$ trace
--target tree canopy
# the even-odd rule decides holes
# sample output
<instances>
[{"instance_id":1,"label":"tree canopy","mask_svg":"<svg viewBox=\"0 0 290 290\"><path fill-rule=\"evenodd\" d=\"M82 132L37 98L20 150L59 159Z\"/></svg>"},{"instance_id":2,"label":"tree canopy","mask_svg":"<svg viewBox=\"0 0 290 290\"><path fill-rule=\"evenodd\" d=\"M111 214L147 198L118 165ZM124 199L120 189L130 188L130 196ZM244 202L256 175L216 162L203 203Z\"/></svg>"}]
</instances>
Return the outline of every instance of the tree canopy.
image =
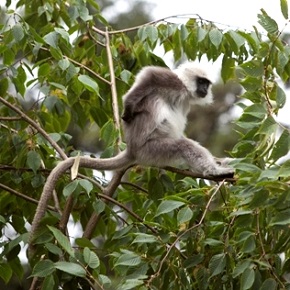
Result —
<instances>
[{"instance_id":1,"label":"tree canopy","mask_svg":"<svg viewBox=\"0 0 290 290\"><path fill-rule=\"evenodd\" d=\"M115 30L103 17L98 3L93 0L43 0L17 0L14 8L9 0L1 9L0 38L0 223L2 231L0 269L0 278L8 285L15 278L23 280L28 266L30 289L224 289L290 289L290 163L289 158L290 128L276 120L278 113L284 107L287 97L284 85L290 77L290 49L283 32L289 25L287 0L280 0L281 11L287 25L280 28L268 11L261 10L257 16L259 25L250 31L222 27L197 15L191 15L185 22L183 17L165 18L137 26ZM156 54L156 48L161 46L166 53L172 53L176 64L184 59L198 61L205 56L211 63L221 59L221 77L224 82L234 80L242 86L243 92L237 104L243 111L234 124L240 137L229 154L237 160L232 163L237 173L232 180L205 180L186 170L150 168L137 166L114 174L81 168L72 181L69 172L59 180L33 240L33 251L29 252L28 261L23 261L20 256L29 243L30 227L48 175L60 160L83 153L81 143L75 143L70 133L73 126L86 132L85 143L92 143L89 154L101 154L102 158L110 157L125 148L120 122L121 98L133 83L136 73L146 65L166 66L163 59Z\"/></svg>"}]
</instances>

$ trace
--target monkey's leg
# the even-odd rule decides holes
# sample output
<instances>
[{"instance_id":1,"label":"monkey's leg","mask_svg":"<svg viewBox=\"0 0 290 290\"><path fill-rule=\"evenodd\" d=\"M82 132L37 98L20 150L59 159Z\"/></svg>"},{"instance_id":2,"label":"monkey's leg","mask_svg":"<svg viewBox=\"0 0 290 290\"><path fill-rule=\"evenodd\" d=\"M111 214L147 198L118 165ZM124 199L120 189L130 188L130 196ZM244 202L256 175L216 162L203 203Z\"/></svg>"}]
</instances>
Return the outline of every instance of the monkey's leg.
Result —
<instances>
[{"instance_id":1,"label":"monkey's leg","mask_svg":"<svg viewBox=\"0 0 290 290\"><path fill-rule=\"evenodd\" d=\"M161 138L148 141L138 153L137 158L138 163L147 165L164 167L162 166L176 166L185 165L192 171L203 174L205 176L224 176L228 177L233 176L234 172L232 168L224 166L220 166L210 152L195 141L185 138L178 139L166 138Z\"/></svg>"}]
</instances>

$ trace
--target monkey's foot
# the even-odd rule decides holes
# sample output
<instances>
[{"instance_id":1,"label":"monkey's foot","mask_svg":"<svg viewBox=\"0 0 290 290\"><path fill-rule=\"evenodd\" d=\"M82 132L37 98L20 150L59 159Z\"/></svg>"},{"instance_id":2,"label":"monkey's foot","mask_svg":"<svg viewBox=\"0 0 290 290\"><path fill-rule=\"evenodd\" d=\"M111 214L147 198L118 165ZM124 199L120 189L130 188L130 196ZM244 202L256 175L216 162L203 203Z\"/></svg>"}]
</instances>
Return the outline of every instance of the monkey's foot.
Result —
<instances>
[{"instance_id":1,"label":"monkey's foot","mask_svg":"<svg viewBox=\"0 0 290 290\"><path fill-rule=\"evenodd\" d=\"M234 173L235 173L234 169L229 167L218 167L211 171L207 171L203 173L205 177L206 176L215 177L219 179L232 178L234 177Z\"/></svg>"}]
</instances>

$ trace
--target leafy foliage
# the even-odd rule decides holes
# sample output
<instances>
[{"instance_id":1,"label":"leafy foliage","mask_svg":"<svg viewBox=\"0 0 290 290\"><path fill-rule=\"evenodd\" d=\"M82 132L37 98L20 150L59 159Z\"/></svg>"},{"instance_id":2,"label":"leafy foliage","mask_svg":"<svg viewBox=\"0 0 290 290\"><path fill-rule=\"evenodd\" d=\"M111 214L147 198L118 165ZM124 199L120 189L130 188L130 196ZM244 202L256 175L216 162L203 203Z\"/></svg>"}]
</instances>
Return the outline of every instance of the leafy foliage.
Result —
<instances>
[{"instance_id":1,"label":"leafy foliage","mask_svg":"<svg viewBox=\"0 0 290 290\"><path fill-rule=\"evenodd\" d=\"M222 59L221 75L224 82L235 78L243 87L244 93L239 104L243 111L236 123L240 138L230 154L238 159L233 164L237 172L235 182L207 182L177 173L150 168L132 168L127 175L127 182L120 183L115 175L109 184L90 170L83 170L77 180L70 182L68 175L58 183L55 196L42 221L42 226L36 237L33 254L29 258L32 280L44 289L165 289L289 289L290 255L290 189L289 185L290 163L286 157L290 148L290 130L275 118L285 104L287 96L281 83L290 80L290 48L282 39L282 31L274 19L264 10L257 16L260 27L251 32L220 28L213 23L194 17L182 24L172 24L165 19L131 29L136 32L134 40L127 36L128 29L113 31L101 15L96 1L34 1L17 1L16 7L23 11L9 9L10 1L6 1L7 8L0 25L0 103L0 205L2 238L1 243L0 278L7 284L13 276L23 279L24 269L19 256L22 245L28 243L29 224L32 220L47 175L59 159L78 154L70 143L69 126L74 123L81 128L90 128L94 123L99 127L101 140L107 146L102 156L110 156L123 147L119 122L122 96L134 81L134 76L144 65L166 65L153 51L160 44L166 53L171 51L176 62L185 57L193 61L205 56L211 61ZM82 229L74 234L67 230L68 217ZM281 12L288 21L287 0L280 0ZM109 27L103 30L95 26L97 22Z\"/></svg>"}]
</instances>

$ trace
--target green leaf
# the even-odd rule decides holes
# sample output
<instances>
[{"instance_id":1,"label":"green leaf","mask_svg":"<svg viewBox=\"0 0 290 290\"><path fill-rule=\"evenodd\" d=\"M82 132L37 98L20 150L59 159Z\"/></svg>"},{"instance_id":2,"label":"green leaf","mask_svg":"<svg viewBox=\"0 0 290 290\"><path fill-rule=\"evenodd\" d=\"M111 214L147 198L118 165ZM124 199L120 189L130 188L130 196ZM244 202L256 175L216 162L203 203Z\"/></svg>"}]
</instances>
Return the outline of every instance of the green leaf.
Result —
<instances>
[{"instance_id":1,"label":"green leaf","mask_svg":"<svg viewBox=\"0 0 290 290\"><path fill-rule=\"evenodd\" d=\"M54 29L68 44L69 42L69 36L68 32L64 29L60 28L56 28Z\"/></svg>"},{"instance_id":2,"label":"green leaf","mask_svg":"<svg viewBox=\"0 0 290 290\"><path fill-rule=\"evenodd\" d=\"M235 60L233 58L227 57L225 54L222 61L222 66L221 75L224 82L225 82L230 79L234 79L235 77Z\"/></svg>"},{"instance_id":3,"label":"green leaf","mask_svg":"<svg viewBox=\"0 0 290 290\"><path fill-rule=\"evenodd\" d=\"M135 233L136 237L133 241L132 243L153 243L157 241L157 240L155 236L143 233Z\"/></svg>"},{"instance_id":4,"label":"green leaf","mask_svg":"<svg viewBox=\"0 0 290 290\"><path fill-rule=\"evenodd\" d=\"M106 203L102 200L100 199L98 199L93 202L93 207L94 211L98 214L102 213L105 209L106 207Z\"/></svg>"},{"instance_id":5,"label":"green leaf","mask_svg":"<svg viewBox=\"0 0 290 290\"><path fill-rule=\"evenodd\" d=\"M47 63L42 64L40 67L39 65L38 72L38 77L44 77L48 75L50 73L51 65Z\"/></svg>"},{"instance_id":6,"label":"green leaf","mask_svg":"<svg viewBox=\"0 0 290 290\"><path fill-rule=\"evenodd\" d=\"M54 264L51 260L41 260L35 265L33 269L32 274L31 276L38 277L46 277L46 276L51 274L55 271Z\"/></svg>"},{"instance_id":7,"label":"green leaf","mask_svg":"<svg viewBox=\"0 0 290 290\"><path fill-rule=\"evenodd\" d=\"M273 278L269 278L265 280L262 285L260 289L261 290L276 290L277 288L277 283Z\"/></svg>"},{"instance_id":8,"label":"green leaf","mask_svg":"<svg viewBox=\"0 0 290 290\"><path fill-rule=\"evenodd\" d=\"M198 42L200 42L204 40L207 34L207 31L201 27L198 27L198 32L197 34L198 38Z\"/></svg>"},{"instance_id":9,"label":"green leaf","mask_svg":"<svg viewBox=\"0 0 290 290\"><path fill-rule=\"evenodd\" d=\"M79 13L80 18L84 21L86 22L92 20L92 16L89 14L89 10L88 9L83 2L79 2L82 3L84 4L82 4L78 7Z\"/></svg>"},{"instance_id":10,"label":"green leaf","mask_svg":"<svg viewBox=\"0 0 290 290\"><path fill-rule=\"evenodd\" d=\"M252 77L248 76L241 80L240 83L248 92L254 92L259 91L262 87L262 78Z\"/></svg>"},{"instance_id":11,"label":"green leaf","mask_svg":"<svg viewBox=\"0 0 290 290\"><path fill-rule=\"evenodd\" d=\"M278 26L275 20L274 20L270 17L268 15L265 11L264 9L261 9L262 14L258 14L258 23L268 32L272 34L276 34L274 33L278 32Z\"/></svg>"},{"instance_id":12,"label":"green leaf","mask_svg":"<svg viewBox=\"0 0 290 290\"><path fill-rule=\"evenodd\" d=\"M241 252L246 253L250 253L254 251L256 247L255 237L253 235L249 237L248 237L243 244L241 251Z\"/></svg>"},{"instance_id":13,"label":"green leaf","mask_svg":"<svg viewBox=\"0 0 290 290\"><path fill-rule=\"evenodd\" d=\"M243 290L250 289L252 286L254 282L255 278L255 273L253 269L249 268L246 268L241 277L241 285L240 289Z\"/></svg>"},{"instance_id":14,"label":"green leaf","mask_svg":"<svg viewBox=\"0 0 290 290\"><path fill-rule=\"evenodd\" d=\"M135 289L139 289L138 285L139 286L145 283L141 280L135 279L126 279L125 283L123 283L120 289L120 290Z\"/></svg>"},{"instance_id":15,"label":"green leaf","mask_svg":"<svg viewBox=\"0 0 290 290\"><path fill-rule=\"evenodd\" d=\"M52 254L60 256L63 255L63 251L57 246L54 244L50 243L46 243L45 246L49 252L54 253Z\"/></svg>"},{"instance_id":16,"label":"green leaf","mask_svg":"<svg viewBox=\"0 0 290 290\"><path fill-rule=\"evenodd\" d=\"M16 77L13 77L13 82L15 85L17 91L24 97L24 96L26 89L25 85L26 77L26 73L23 67L21 66L20 65L17 69L17 73Z\"/></svg>"},{"instance_id":17,"label":"green leaf","mask_svg":"<svg viewBox=\"0 0 290 290\"><path fill-rule=\"evenodd\" d=\"M124 69L120 74L120 76L122 80L123 81L127 84L129 84L129 82L133 75L130 71Z\"/></svg>"},{"instance_id":18,"label":"green leaf","mask_svg":"<svg viewBox=\"0 0 290 290\"><path fill-rule=\"evenodd\" d=\"M289 162L285 162L281 167L278 173L278 176L281 177L289 177L290 175L290 167Z\"/></svg>"},{"instance_id":19,"label":"green leaf","mask_svg":"<svg viewBox=\"0 0 290 290\"><path fill-rule=\"evenodd\" d=\"M4 96L6 95L8 90L9 84L8 78L2 78L0 81L0 96Z\"/></svg>"},{"instance_id":20,"label":"green leaf","mask_svg":"<svg viewBox=\"0 0 290 290\"><path fill-rule=\"evenodd\" d=\"M230 216L234 216L249 215L249 214L252 215L253 213L253 211L251 210L238 210L233 212L228 216L232 217Z\"/></svg>"},{"instance_id":21,"label":"green leaf","mask_svg":"<svg viewBox=\"0 0 290 290\"><path fill-rule=\"evenodd\" d=\"M178 225L180 225L184 223L190 221L193 216L193 212L189 207L185 207L183 208L179 211L177 215L177 219Z\"/></svg>"},{"instance_id":22,"label":"green leaf","mask_svg":"<svg viewBox=\"0 0 290 290\"><path fill-rule=\"evenodd\" d=\"M236 32L232 30L231 31L230 29L229 34L235 43L237 47L238 48L239 48L245 43L245 39L239 34Z\"/></svg>"},{"instance_id":23,"label":"green leaf","mask_svg":"<svg viewBox=\"0 0 290 290\"><path fill-rule=\"evenodd\" d=\"M290 212L288 211L284 211L282 212L278 212L270 221L270 226L281 225L279 226L288 225L290 224Z\"/></svg>"},{"instance_id":24,"label":"green leaf","mask_svg":"<svg viewBox=\"0 0 290 290\"><path fill-rule=\"evenodd\" d=\"M223 37L223 36L222 32L218 29L214 28L215 29L210 30L209 34L209 38L210 40L216 48L220 48L219 47L222 41Z\"/></svg>"},{"instance_id":25,"label":"green leaf","mask_svg":"<svg viewBox=\"0 0 290 290\"><path fill-rule=\"evenodd\" d=\"M280 0L280 3L281 11L285 19L288 20L288 5L287 0Z\"/></svg>"},{"instance_id":26,"label":"green leaf","mask_svg":"<svg viewBox=\"0 0 290 290\"><path fill-rule=\"evenodd\" d=\"M85 87L87 89L92 92L94 92L98 94L99 94L99 87L97 83L98 82L96 82L90 77L86 75L80 75L78 78L78 79Z\"/></svg>"},{"instance_id":27,"label":"green leaf","mask_svg":"<svg viewBox=\"0 0 290 290\"><path fill-rule=\"evenodd\" d=\"M284 129L281 135L278 140L273 147L273 149L271 155L269 159L274 162L275 162L280 158L284 156L289 152L290 148L290 135L288 131L289 130Z\"/></svg>"},{"instance_id":28,"label":"green leaf","mask_svg":"<svg viewBox=\"0 0 290 290\"><path fill-rule=\"evenodd\" d=\"M53 32L51 32L44 36L43 38L46 43L55 49L58 49L58 41L59 37L58 32L57 34L54 30Z\"/></svg>"},{"instance_id":29,"label":"green leaf","mask_svg":"<svg viewBox=\"0 0 290 290\"><path fill-rule=\"evenodd\" d=\"M100 261L97 255L87 247L85 247L83 253L85 262L87 263L90 268L95 269L99 267L100 265Z\"/></svg>"},{"instance_id":30,"label":"green leaf","mask_svg":"<svg viewBox=\"0 0 290 290\"><path fill-rule=\"evenodd\" d=\"M65 59L59 60L58 64L60 68L64 71L69 68L70 64L70 61L68 59L64 58Z\"/></svg>"},{"instance_id":31,"label":"green leaf","mask_svg":"<svg viewBox=\"0 0 290 290\"><path fill-rule=\"evenodd\" d=\"M154 216L156 217L162 214L168 213L171 212L176 209L184 205L184 202L177 201L171 200L164 200L166 201L162 201L160 205L158 206L156 215Z\"/></svg>"},{"instance_id":32,"label":"green leaf","mask_svg":"<svg viewBox=\"0 0 290 290\"><path fill-rule=\"evenodd\" d=\"M273 133L275 133L278 126L275 120L272 116L268 116L263 122L257 133L258 134L264 134L269 136L270 135Z\"/></svg>"},{"instance_id":33,"label":"green leaf","mask_svg":"<svg viewBox=\"0 0 290 290\"><path fill-rule=\"evenodd\" d=\"M140 264L141 263L141 259L140 256L139 256L134 253L124 253L126 254L122 254L117 260L115 264L115 266L127 266L134 267Z\"/></svg>"},{"instance_id":34,"label":"green leaf","mask_svg":"<svg viewBox=\"0 0 290 290\"><path fill-rule=\"evenodd\" d=\"M249 260L244 260L246 261L242 261L238 262L237 266L234 268L233 273L233 278L235 278L239 276L243 273L244 273L244 271L250 267L251 263Z\"/></svg>"},{"instance_id":35,"label":"green leaf","mask_svg":"<svg viewBox=\"0 0 290 290\"><path fill-rule=\"evenodd\" d=\"M214 255L209 262L209 268L211 275L211 277L215 276L223 272L224 269L226 264L226 255L223 253L215 255Z\"/></svg>"},{"instance_id":36,"label":"green leaf","mask_svg":"<svg viewBox=\"0 0 290 290\"><path fill-rule=\"evenodd\" d=\"M253 164L241 162L239 162L239 163L235 165L235 169L236 169L250 173L250 172L253 173L260 173L261 171L261 169L255 165Z\"/></svg>"},{"instance_id":37,"label":"green leaf","mask_svg":"<svg viewBox=\"0 0 290 290\"><path fill-rule=\"evenodd\" d=\"M64 187L63 191L63 195L66 197L70 196L73 192L74 193L77 188L79 184L79 180L75 180L71 182Z\"/></svg>"},{"instance_id":38,"label":"green leaf","mask_svg":"<svg viewBox=\"0 0 290 290\"><path fill-rule=\"evenodd\" d=\"M204 240L204 244L206 245L213 246L223 246L224 244L222 241L210 238L208 238Z\"/></svg>"},{"instance_id":39,"label":"green leaf","mask_svg":"<svg viewBox=\"0 0 290 290\"><path fill-rule=\"evenodd\" d=\"M48 226L49 230L53 233L54 236L57 241L66 252L72 257L74 257L74 251L72 247L68 238L59 230L51 226Z\"/></svg>"},{"instance_id":40,"label":"green leaf","mask_svg":"<svg viewBox=\"0 0 290 290\"><path fill-rule=\"evenodd\" d=\"M93 189L93 184L89 181L85 179L81 179L80 181L79 179L79 185L87 192L88 196Z\"/></svg>"},{"instance_id":41,"label":"green leaf","mask_svg":"<svg viewBox=\"0 0 290 290\"><path fill-rule=\"evenodd\" d=\"M9 264L7 263L1 263L0 266L0 276L6 284L10 281L11 278L13 273L11 268Z\"/></svg>"},{"instance_id":42,"label":"green leaf","mask_svg":"<svg viewBox=\"0 0 290 290\"><path fill-rule=\"evenodd\" d=\"M253 60L246 62L240 65L246 73L248 75L252 77L259 78L257 77L262 77L264 73L264 66L262 62L263 61L256 60Z\"/></svg>"},{"instance_id":43,"label":"green leaf","mask_svg":"<svg viewBox=\"0 0 290 290\"><path fill-rule=\"evenodd\" d=\"M81 237L83 238L77 238L75 239L75 243L82 248L88 247L89 248L95 249L95 246L89 239L85 238Z\"/></svg>"},{"instance_id":44,"label":"green leaf","mask_svg":"<svg viewBox=\"0 0 290 290\"><path fill-rule=\"evenodd\" d=\"M46 276L42 284L42 286L41 290L47 290L56 289L54 288L55 284L54 276L53 275L50 275Z\"/></svg>"},{"instance_id":45,"label":"green leaf","mask_svg":"<svg viewBox=\"0 0 290 290\"><path fill-rule=\"evenodd\" d=\"M3 53L3 64L8 65L8 66L12 64L13 63L15 59L15 55L12 49L6 49Z\"/></svg>"},{"instance_id":46,"label":"green leaf","mask_svg":"<svg viewBox=\"0 0 290 290\"><path fill-rule=\"evenodd\" d=\"M72 275L75 276L82 277L86 277L86 270L78 264L70 262L62 261L54 263L54 266L55 268Z\"/></svg>"},{"instance_id":47,"label":"green leaf","mask_svg":"<svg viewBox=\"0 0 290 290\"><path fill-rule=\"evenodd\" d=\"M279 109L283 108L286 102L286 95L283 89L280 88L282 87L277 86L276 96L276 100L277 106Z\"/></svg>"},{"instance_id":48,"label":"green leaf","mask_svg":"<svg viewBox=\"0 0 290 290\"><path fill-rule=\"evenodd\" d=\"M41 164L41 158L39 154L35 151L29 151L27 155L27 166L31 169L32 169L35 174L36 174L37 170L40 168Z\"/></svg>"},{"instance_id":49,"label":"green leaf","mask_svg":"<svg viewBox=\"0 0 290 290\"><path fill-rule=\"evenodd\" d=\"M112 119L109 119L103 127L101 128L100 132L100 136L101 138L105 143L108 146L112 145L115 140L116 136L116 132L114 124Z\"/></svg>"},{"instance_id":50,"label":"green leaf","mask_svg":"<svg viewBox=\"0 0 290 290\"><path fill-rule=\"evenodd\" d=\"M201 263L204 259L204 255L202 254L195 254L193 255L192 255L188 258L184 260L183 266L186 268L192 268Z\"/></svg>"},{"instance_id":51,"label":"green leaf","mask_svg":"<svg viewBox=\"0 0 290 290\"><path fill-rule=\"evenodd\" d=\"M155 43L157 41L158 37L158 29L154 26L148 25L150 26L146 26L145 29L145 31L147 35L147 36L152 43Z\"/></svg>"},{"instance_id":52,"label":"green leaf","mask_svg":"<svg viewBox=\"0 0 290 290\"><path fill-rule=\"evenodd\" d=\"M22 40L24 36L24 32L22 27L21 25L17 23L18 24L15 24L12 28L13 35L17 43L18 42Z\"/></svg>"}]
</instances>

